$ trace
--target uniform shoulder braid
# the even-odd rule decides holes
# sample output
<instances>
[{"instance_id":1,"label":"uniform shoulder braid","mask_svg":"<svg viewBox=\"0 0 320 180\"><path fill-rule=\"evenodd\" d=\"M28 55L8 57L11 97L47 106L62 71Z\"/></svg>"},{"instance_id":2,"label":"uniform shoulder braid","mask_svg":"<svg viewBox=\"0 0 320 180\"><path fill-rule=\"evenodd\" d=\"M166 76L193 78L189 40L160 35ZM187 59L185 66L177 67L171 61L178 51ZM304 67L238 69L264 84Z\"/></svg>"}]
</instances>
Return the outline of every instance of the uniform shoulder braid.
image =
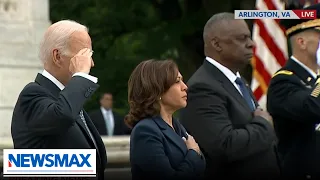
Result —
<instances>
[{"instance_id":1,"label":"uniform shoulder braid","mask_svg":"<svg viewBox=\"0 0 320 180\"><path fill-rule=\"evenodd\" d=\"M311 93L311 96L316 97L318 97L320 94L320 79L319 77L315 84L316 86Z\"/></svg>"},{"instance_id":2,"label":"uniform shoulder braid","mask_svg":"<svg viewBox=\"0 0 320 180\"><path fill-rule=\"evenodd\" d=\"M285 75L289 76L293 75L293 72L286 70L281 70L277 72L272 76L272 78L279 75Z\"/></svg>"}]
</instances>

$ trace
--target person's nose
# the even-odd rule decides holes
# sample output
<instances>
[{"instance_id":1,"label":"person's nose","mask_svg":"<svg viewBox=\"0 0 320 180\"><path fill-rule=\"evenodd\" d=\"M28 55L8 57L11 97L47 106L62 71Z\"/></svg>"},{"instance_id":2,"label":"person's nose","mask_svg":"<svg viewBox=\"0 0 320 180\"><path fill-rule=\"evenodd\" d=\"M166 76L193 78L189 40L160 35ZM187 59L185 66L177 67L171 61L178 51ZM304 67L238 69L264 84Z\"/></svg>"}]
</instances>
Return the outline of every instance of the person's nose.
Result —
<instances>
[{"instance_id":1,"label":"person's nose","mask_svg":"<svg viewBox=\"0 0 320 180\"><path fill-rule=\"evenodd\" d=\"M182 89L183 91L187 91L188 90L188 86L182 81Z\"/></svg>"},{"instance_id":2,"label":"person's nose","mask_svg":"<svg viewBox=\"0 0 320 180\"><path fill-rule=\"evenodd\" d=\"M247 43L247 47L251 49L253 49L255 45L255 42L250 38Z\"/></svg>"}]
</instances>

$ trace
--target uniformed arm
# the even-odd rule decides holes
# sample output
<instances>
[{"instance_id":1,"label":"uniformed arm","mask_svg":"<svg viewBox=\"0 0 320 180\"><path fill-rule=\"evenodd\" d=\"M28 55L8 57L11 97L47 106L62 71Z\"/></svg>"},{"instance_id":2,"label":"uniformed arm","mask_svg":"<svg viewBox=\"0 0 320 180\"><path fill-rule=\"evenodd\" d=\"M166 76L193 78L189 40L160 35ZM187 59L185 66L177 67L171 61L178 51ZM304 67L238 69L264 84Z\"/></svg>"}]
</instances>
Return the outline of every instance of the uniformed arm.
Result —
<instances>
[{"instance_id":1,"label":"uniformed arm","mask_svg":"<svg viewBox=\"0 0 320 180\"><path fill-rule=\"evenodd\" d=\"M228 111L233 111L229 109L227 100L225 96L213 91L211 87L201 84L190 87L189 88L188 106L186 110L187 112L185 116L192 116L194 113L194 119L188 120L194 122L188 124L187 121L184 125L193 136L207 155L214 160L216 156L223 159L220 159L225 162L240 161L257 154L270 149L276 138L273 128L268 121L259 116L253 117L252 121L240 128L235 128L230 120ZM240 118L237 122L242 122Z\"/></svg>"},{"instance_id":2,"label":"uniformed arm","mask_svg":"<svg viewBox=\"0 0 320 180\"><path fill-rule=\"evenodd\" d=\"M49 135L62 132L72 126L76 119L79 115L80 110L82 109L85 102L98 87L99 86L90 80L83 77L78 76L74 76L65 88L65 89L60 92L58 99L54 99L53 97L49 95L49 91L40 86L33 84L27 86L23 91L19 97L23 113L27 120L27 125L30 130L36 133L43 135Z\"/></svg>"},{"instance_id":3,"label":"uniformed arm","mask_svg":"<svg viewBox=\"0 0 320 180\"><path fill-rule=\"evenodd\" d=\"M272 79L268 89L268 110L273 114L277 114L281 113L281 117L287 117L293 120L309 123L320 123L320 99L319 95L320 91L320 87L319 85L313 88L308 89L305 84L303 84L299 78L295 75L279 74Z\"/></svg>"},{"instance_id":4,"label":"uniformed arm","mask_svg":"<svg viewBox=\"0 0 320 180\"><path fill-rule=\"evenodd\" d=\"M145 125L138 126L132 131L131 138L131 151L130 155L131 159L131 164L138 166L142 170L144 175L152 178L150 179L193 179L203 173L205 169L205 161L197 152L193 150L189 150L177 168L173 168L170 163L168 156L166 155L166 151L170 151L168 149L164 149L163 143L161 138L162 134L158 127L152 127L148 125L144 124Z\"/></svg>"}]
</instances>

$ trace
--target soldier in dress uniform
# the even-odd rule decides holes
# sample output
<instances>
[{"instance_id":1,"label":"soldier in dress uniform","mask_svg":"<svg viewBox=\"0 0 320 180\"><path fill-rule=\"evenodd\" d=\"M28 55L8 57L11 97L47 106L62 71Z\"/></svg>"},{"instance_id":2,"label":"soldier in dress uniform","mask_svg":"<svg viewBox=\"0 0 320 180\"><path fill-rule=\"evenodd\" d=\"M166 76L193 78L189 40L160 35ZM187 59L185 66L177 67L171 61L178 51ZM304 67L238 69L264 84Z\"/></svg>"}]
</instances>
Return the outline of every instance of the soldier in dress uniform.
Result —
<instances>
[{"instance_id":1,"label":"soldier in dress uniform","mask_svg":"<svg viewBox=\"0 0 320 180\"><path fill-rule=\"evenodd\" d=\"M292 55L286 63L285 66L274 74L268 88L267 99L267 108L274 120L275 129L279 140L278 149L281 155L284 176L302 179L320 179L320 135L317 127L320 122L320 79L317 78L317 73L319 69L320 61L320 19L292 19L290 20L282 20L281 23L286 29L286 34L290 41L292 51ZM320 17L320 4L316 4L303 9L317 10L317 16Z\"/></svg>"}]
</instances>

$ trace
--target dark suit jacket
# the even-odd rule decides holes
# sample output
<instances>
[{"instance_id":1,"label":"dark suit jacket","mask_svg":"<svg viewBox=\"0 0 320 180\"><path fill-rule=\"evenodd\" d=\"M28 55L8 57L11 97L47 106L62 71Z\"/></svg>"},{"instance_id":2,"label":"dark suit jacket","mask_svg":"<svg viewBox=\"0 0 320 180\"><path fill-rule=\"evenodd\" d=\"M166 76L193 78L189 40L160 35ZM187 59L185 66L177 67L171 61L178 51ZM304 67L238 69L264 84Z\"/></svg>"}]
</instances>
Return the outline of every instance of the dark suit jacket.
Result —
<instances>
[{"instance_id":1,"label":"dark suit jacket","mask_svg":"<svg viewBox=\"0 0 320 180\"><path fill-rule=\"evenodd\" d=\"M225 179L231 178L244 179L272 179L278 177L280 173L275 150L276 136L273 128L268 121L261 117L254 117L248 105L242 96L226 76L212 64L205 60L203 64L194 74L188 82L188 104L186 108L181 111L180 121L191 135L192 134L202 149L207 161L207 170L206 175L208 179L222 178Z\"/></svg>"},{"instance_id":2,"label":"dark suit jacket","mask_svg":"<svg viewBox=\"0 0 320 180\"><path fill-rule=\"evenodd\" d=\"M98 87L98 85L85 78L78 76L73 77L62 92L54 83L39 73L34 81L25 86L19 96L14 110L12 119L11 130L14 146L14 148L21 149L30 149L34 148L39 149L92 149L96 148L87 131L79 115L80 109L81 111L85 102ZM105 146L98 132L91 121L88 115L84 112L84 115L88 126L97 144L97 172L99 179L103 179L104 169L105 169L107 160Z\"/></svg>"},{"instance_id":3,"label":"dark suit jacket","mask_svg":"<svg viewBox=\"0 0 320 180\"><path fill-rule=\"evenodd\" d=\"M159 116L156 117L144 119L137 123L137 124L132 131L130 141L130 157L132 176L133 180L152 179L166 180L187 179L198 179L204 171L205 167L205 158L193 150L188 150L187 147L181 137L186 137L186 131L177 120L173 120L173 124L175 131Z\"/></svg>"},{"instance_id":4,"label":"dark suit jacket","mask_svg":"<svg viewBox=\"0 0 320 180\"><path fill-rule=\"evenodd\" d=\"M320 179L320 136L319 131L315 131L316 123L320 123L320 99L319 95L313 96L311 94L320 90L320 85L317 90L315 84L316 80L301 66L292 60L289 60L283 68L275 74L270 83L267 96L267 107L274 119L275 127L279 140L279 152L281 153L283 161L284 175L292 177L301 177L306 178L306 174L315 179Z\"/></svg>"},{"instance_id":5,"label":"dark suit jacket","mask_svg":"<svg viewBox=\"0 0 320 180\"><path fill-rule=\"evenodd\" d=\"M89 115L95 126L100 134L101 135L108 135L108 131L107 130L105 121L102 113L100 108L89 113ZM117 113L113 111L112 111L114 118L114 124L115 122L114 129L114 134L112 135L126 135L130 134L130 130L127 127L124 122L124 118Z\"/></svg>"}]
</instances>

